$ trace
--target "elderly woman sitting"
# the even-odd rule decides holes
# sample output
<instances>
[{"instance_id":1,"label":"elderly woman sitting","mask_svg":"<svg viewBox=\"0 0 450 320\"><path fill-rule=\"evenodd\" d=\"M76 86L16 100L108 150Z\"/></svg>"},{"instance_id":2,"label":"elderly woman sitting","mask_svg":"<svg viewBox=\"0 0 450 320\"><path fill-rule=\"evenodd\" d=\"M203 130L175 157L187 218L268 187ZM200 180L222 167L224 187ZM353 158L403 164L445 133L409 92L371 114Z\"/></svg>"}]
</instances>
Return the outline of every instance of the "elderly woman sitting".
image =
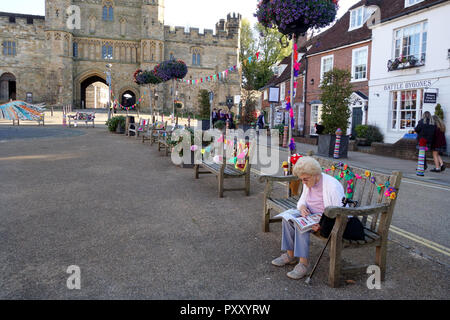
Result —
<instances>
[{"instance_id":1,"label":"elderly woman sitting","mask_svg":"<svg viewBox=\"0 0 450 320\"><path fill-rule=\"evenodd\" d=\"M320 165L313 157L303 157L298 160L292 172L303 181L304 189L297 205L298 209L304 217L314 213L323 213L326 207L333 206L341 206L343 197L345 197L344 189L338 180L333 177L323 173ZM299 262L291 272L287 273L287 277L298 280L304 277L308 271L308 260L309 252L310 232L302 233L290 222L283 219L282 224L282 241L281 250L287 251L279 257L272 261L272 264L279 267L296 264L299 257ZM313 231L319 231L319 225L314 225Z\"/></svg>"}]
</instances>

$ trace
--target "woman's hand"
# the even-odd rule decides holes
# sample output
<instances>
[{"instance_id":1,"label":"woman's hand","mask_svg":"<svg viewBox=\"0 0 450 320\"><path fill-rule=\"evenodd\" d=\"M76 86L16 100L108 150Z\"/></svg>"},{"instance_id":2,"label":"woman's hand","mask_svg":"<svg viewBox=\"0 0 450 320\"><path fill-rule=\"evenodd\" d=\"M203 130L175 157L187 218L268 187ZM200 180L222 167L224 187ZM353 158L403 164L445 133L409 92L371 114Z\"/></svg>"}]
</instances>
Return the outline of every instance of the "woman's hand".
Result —
<instances>
[{"instance_id":1,"label":"woman's hand","mask_svg":"<svg viewBox=\"0 0 450 320\"><path fill-rule=\"evenodd\" d=\"M301 206L300 211L303 218L304 216L304 218L311 214L311 213L307 207L305 206Z\"/></svg>"},{"instance_id":2,"label":"woman's hand","mask_svg":"<svg viewBox=\"0 0 450 320\"><path fill-rule=\"evenodd\" d=\"M320 230L320 225L318 224L314 224L316 225L313 225L311 229L315 232L318 232L316 231Z\"/></svg>"}]
</instances>

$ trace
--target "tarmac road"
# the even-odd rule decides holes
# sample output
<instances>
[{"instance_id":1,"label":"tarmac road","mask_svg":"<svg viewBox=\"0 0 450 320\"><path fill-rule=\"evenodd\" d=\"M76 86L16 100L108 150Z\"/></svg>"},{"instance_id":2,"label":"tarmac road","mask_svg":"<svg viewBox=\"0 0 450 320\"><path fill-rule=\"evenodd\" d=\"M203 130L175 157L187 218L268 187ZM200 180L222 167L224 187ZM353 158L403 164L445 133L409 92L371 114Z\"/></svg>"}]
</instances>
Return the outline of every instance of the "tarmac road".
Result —
<instances>
[{"instance_id":1,"label":"tarmac road","mask_svg":"<svg viewBox=\"0 0 450 320\"><path fill-rule=\"evenodd\" d=\"M317 270L311 287L302 281L293 281L285 276L292 267L276 268L269 262L280 254L281 225L275 225L270 233L263 233L261 226L263 186L253 179L251 197L244 197L242 192L227 192L224 199L218 199L216 179L206 175L195 181L193 170L176 167L156 149L135 139L108 133L104 128L81 129L85 135L28 139L6 140L0 146L0 298L7 299L281 299L448 299L450 270L447 266L422 256L395 242L389 242L387 278L380 290L369 290L366 285L367 274L353 276L354 284L344 284L339 290L327 287L327 254ZM70 290L65 286L69 275L66 271L72 264L81 268L81 290ZM356 264L373 261L374 252L357 250L344 253L344 258ZM449 240L443 231L448 225L441 220L429 226L434 240L444 244ZM401 221L418 205L412 203L405 210L397 211L395 225L416 232L421 229ZM323 245L312 240L310 257L315 260ZM418 198L417 190L411 185L411 198ZM228 186L240 185L239 181L226 181ZM425 205L430 197L424 193L422 201ZM419 235L428 236L427 229Z\"/></svg>"}]
</instances>

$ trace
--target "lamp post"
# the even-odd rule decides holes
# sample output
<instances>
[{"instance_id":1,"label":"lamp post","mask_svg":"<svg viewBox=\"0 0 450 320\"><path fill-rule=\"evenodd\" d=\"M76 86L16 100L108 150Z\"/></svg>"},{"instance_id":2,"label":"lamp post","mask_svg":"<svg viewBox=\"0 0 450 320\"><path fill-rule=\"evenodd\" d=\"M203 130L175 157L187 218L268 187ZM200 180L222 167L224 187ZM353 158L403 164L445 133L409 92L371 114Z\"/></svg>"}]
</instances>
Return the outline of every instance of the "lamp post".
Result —
<instances>
[{"instance_id":1,"label":"lamp post","mask_svg":"<svg viewBox=\"0 0 450 320\"><path fill-rule=\"evenodd\" d=\"M108 85L108 120L112 119L111 118L112 109L111 106L111 79L112 75L111 74L112 65L111 63L107 63L106 66L107 70L105 71L106 75L106 81ZM104 58L107 60L112 60L112 55L108 55Z\"/></svg>"},{"instance_id":2,"label":"lamp post","mask_svg":"<svg viewBox=\"0 0 450 320\"><path fill-rule=\"evenodd\" d=\"M156 88L154 90L155 107L156 110L160 110L158 108L158 94ZM155 114L153 110L152 114L153 112L152 116L153 124L155 121Z\"/></svg>"}]
</instances>

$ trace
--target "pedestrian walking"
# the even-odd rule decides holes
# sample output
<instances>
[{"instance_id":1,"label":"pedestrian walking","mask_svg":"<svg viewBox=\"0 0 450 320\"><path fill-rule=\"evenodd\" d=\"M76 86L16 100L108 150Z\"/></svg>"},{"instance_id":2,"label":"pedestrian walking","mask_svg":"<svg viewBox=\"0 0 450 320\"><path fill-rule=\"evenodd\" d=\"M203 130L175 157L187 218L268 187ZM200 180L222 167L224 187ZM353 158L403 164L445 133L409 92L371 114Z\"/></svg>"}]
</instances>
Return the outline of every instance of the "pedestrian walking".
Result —
<instances>
[{"instance_id":1,"label":"pedestrian walking","mask_svg":"<svg viewBox=\"0 0 450 320\"><path fill-rule=\"evenodd\" d=\"M258 117L257 121L257 125L259 129L264 129L265 125L265 121L264 114L262 111Z\"/></svg>"},{"instance_id":2,"label":"pedestrian walking","mask_svg":"<svg viewBox=\"0 0 450 320\"><path fill-rule=\"evenodd\" d=\"M443 121L437 116L433 115L433 119L436 127L435 130L434 137L432 145L432 152L435 165L435 169L429 170L432 172L441 172L445 170L445 166L439 152L446 152L446 144L447 146L445 135L446 127Z\"/></svg>"},{"instance_id":3,"label":"pedestrian walking","mask_svg":"<svg viewBox=\"0 0 450 320\"><path fill-rule=\"evenodd\" d=\"M219 117L218 113L216 108L213 108L212 115L212 122L214 127L215 122L217 122Z\"/></svg>"},{"instance_id":4,"label":"pedestrian walking","mask_svg":"<svg viewBox=\"0 0 450 320\"><path fill-rule=\"evenodd\" d=\"M229 129L235 129L234 121L233 120L233 116L230 110L226 116L226 118L229 122Z\"/></svg>"},{"instance_id":5,"label":"pedestrian walking","mask_svg":"<svg viewBox=\"0 0 450 320\"><path fill-rule=\"evenodd\" d=\"M432 150L431 149L434 139L435 130L436 128L434 120L430 112L426 111L423 115L422 119L418 122L418 124L414 129L417 134L417 140L419 143L420 139L426 139L426 143L428 150ZM424 164L424 170L428 169L427 168L427 162L426 157L425 155Z\"/></svg>"}]
</instances>

